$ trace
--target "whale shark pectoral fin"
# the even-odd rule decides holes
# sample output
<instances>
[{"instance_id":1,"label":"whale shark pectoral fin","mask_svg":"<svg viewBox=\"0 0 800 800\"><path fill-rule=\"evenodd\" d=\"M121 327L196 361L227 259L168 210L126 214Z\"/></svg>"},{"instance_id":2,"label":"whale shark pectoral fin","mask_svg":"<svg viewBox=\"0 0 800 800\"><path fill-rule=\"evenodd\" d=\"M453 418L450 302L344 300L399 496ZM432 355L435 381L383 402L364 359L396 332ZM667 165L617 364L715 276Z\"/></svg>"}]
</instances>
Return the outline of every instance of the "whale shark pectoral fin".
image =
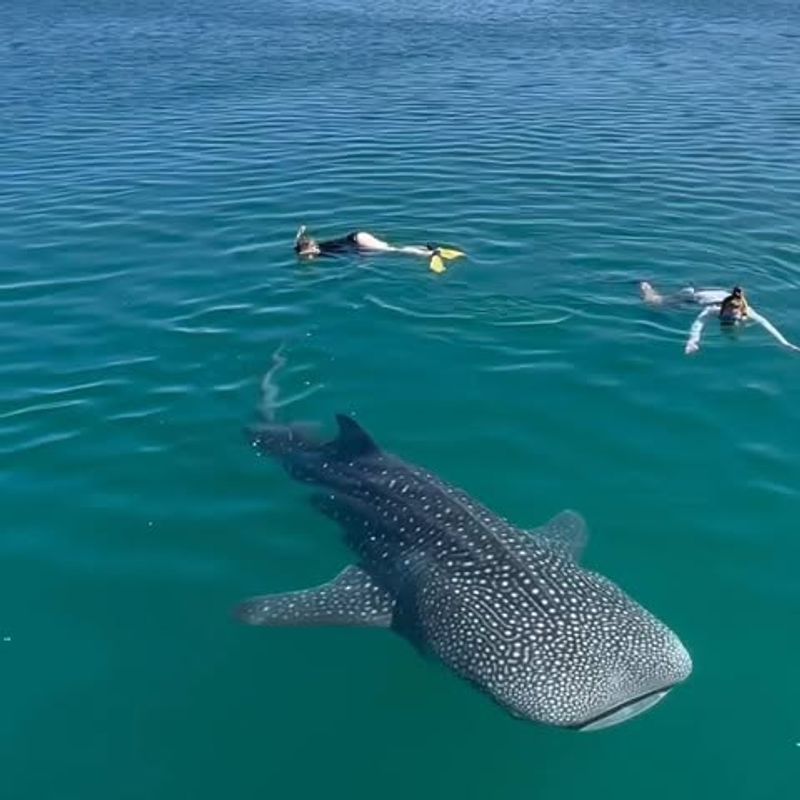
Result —
<instances>
[{"instance_id":1,"label":"whale shark pectoral fin","mask_svg":"<svg viewBox=\"0 0 800 800\"><path fill-rule=\"evenodd\" d=\"M546 547L550 549L555 549L570 557L575 562L579 561L588 540L588 530L584 519L579 513L569 510L565 510L552 517L546 524L527 532L538 540Z\"/></svg>"},{"instance_id":2,"label":"whale shark pectoral fin","mask_svg":"<svg viewBox=\"0 0 800 800\"><path fill-rule=\"evenodd\" d=\"M238 619L246 624L273 627L301 627L324 626L353 627L390 627L392 620L393 598L380 587L376 585L367 573L358 567L350 565L330 582L309 589L252 598L239 605L235 612Z\"/></svg>"}]
</instances>

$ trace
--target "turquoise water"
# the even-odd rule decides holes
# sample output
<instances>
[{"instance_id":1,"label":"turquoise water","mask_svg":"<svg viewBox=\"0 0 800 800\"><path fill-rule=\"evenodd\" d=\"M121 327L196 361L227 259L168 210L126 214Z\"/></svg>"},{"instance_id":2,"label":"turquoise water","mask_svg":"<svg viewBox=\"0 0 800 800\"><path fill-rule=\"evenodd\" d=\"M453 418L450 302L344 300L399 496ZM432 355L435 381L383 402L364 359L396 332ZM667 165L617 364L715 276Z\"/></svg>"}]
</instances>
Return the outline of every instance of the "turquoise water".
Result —
<instances>
[{"instance_id":1,"label":"turquoise water","mask_svg":"<svg viewBox=\"0 0 800 800\"><path fill-rule=\"evenodd\" d=\"M792 797L800 784L800 604L798 512L800 361L754 328L732 339L710 326L700 355L690 360L681 352L692 311L653 312L639 304L635 282L646 277L659 287L745 285L756 308L800 341L800 104L797 5L778 1L456 2L188 0L11 0L0 7L0 487L3 511L0 594L0 796L14 800L330 797L365 798ZM302 490L250 451L240 432L259 406L262 380L282 342L287 365L277 374L279 418L330 421L335 411L353 412L385 447L454 481L520 525L534 526L566 506L582 511L593 533L584 562L612 577L677 631L695 658L694 676L653 711L617 728L587 736L519 723L388 632L257 630L236 626L229 609L246 595L324 581L348 559L333 527L307 507ZM322 237L361 228L402 243L436 240L462 246L470 255L439 278L414 259L392 256L296 264L290 242L300 221Z\"/></svg>"}]
</instances>

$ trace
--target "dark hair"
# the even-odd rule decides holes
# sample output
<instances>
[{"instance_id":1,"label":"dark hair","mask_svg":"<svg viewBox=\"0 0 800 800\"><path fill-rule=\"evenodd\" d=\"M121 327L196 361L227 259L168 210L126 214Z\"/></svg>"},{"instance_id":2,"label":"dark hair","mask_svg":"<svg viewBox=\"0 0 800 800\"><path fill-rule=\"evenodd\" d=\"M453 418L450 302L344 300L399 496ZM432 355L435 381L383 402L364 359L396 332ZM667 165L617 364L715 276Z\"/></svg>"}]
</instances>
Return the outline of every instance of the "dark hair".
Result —
<instances>
[{"instance_id":1,"label":"dark hair","mask_svg":"<svg viewBox=\"0 0 800 800\"><path fill-rule=\"evenodd\" d=\"M737 286L734 286L732 290L732 295L735 297L739 297L743 294L741 287Z\"/></svg>"}]
</instances>

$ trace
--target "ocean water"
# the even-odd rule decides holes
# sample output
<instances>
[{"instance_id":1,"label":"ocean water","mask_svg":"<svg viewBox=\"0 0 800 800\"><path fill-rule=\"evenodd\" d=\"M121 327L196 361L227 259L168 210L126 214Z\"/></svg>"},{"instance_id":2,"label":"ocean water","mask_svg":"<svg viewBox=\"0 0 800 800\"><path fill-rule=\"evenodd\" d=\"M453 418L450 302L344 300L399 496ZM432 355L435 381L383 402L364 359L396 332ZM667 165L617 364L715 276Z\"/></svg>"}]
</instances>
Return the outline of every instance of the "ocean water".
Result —
<instances>
[{"instance_id":1,"label":"ocean water","mask_svg":"<svg viewBox=\"0 0 800 800\"><path fill-rule=\"evenodd\" d=\"M285 0L5 0L0 7L0 793L3 800L362 798L788 798L800 792L800 487L800 359L754 327L728 337L711 324L696 358L682 354L692 310L643 308L635 286L643 278L662 288L745 285L752 303L790 338L800 341L800 9L788 0L447 1ZM332 422L334 412L352 412L384 447L441 475L524 527L537 525L566 506L584 513L592 535L584 562L616 581L676 630L694 656L695 674L654 710L620 727L584 735L519 722L387 631L247 629L231 620L231 607L250 594L311 585L332 576L349 559L334 527L309 508L302 489L250 450L241 433L263 404L262 380L283 347L265 397L278 419ZM385 256L296 263L290 245L300 222L322 238L361 228L400 243L444 241L469 253L439 277L413 257Z\"/></svg>"}]
</instances>

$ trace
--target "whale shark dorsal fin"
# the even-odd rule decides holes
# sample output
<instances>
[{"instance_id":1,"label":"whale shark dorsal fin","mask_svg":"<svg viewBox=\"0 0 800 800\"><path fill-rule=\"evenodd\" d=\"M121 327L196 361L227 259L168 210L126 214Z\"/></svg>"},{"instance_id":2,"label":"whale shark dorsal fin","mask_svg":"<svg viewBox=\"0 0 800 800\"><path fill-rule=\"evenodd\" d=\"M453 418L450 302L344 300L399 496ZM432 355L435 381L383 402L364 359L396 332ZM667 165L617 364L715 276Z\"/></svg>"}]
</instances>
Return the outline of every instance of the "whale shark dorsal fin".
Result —
<instances>
[{"instance_id":1,"label":"whale shark dorsal fin","mask_svg":"<svg viewBox=\"0 0 800 800\"><path fill-rule=\"evenodd\" d=\"M363 428L352 418L343 414L337 414L336 419L339 429L338 437L331 443L340 458L351 459L372 454L378 453L379 449L375 442Z\"/></svg>"},{"instance_id":2,"label":"whale shark dorsal fin","mask_svg":"<svg viewBox=\"0 0 800 800\"><path fill-rule=\"evenodd\" d=\"M564 510L553 517L545 524L527 532L548 549L554 549L567 556L575 562L579 561L588 540L588 530L584 519L580 514L571 510Z\"/></svg>"},{"instance_id":3,"label":"whale shark dorsal fin","mask_svg":"<svg viewBox=\"0 0 800 800\"><path fill-rule=\"evenodd\" d=\"M332 580L322 585L304 590L254 597L239 605L235 613L237 618L246 624L271 627L302 627L323 626L346 627L390 627L392 620L393 600L389 594L375 583L369 575L359 567L352 565L347 567Z\"/></svg>"}]
</instances>

